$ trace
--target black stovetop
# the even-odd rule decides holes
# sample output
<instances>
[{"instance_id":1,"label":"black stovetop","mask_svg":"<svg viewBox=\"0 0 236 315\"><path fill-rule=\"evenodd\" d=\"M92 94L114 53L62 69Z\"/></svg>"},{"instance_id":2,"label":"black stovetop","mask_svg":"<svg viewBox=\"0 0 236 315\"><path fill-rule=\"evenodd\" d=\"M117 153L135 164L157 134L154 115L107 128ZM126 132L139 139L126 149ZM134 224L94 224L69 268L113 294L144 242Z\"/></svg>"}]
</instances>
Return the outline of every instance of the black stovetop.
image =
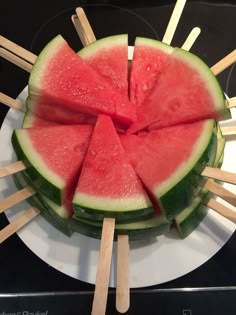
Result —
<instances>
[{"instance_id":1,"label":"black stovetop","mask_svg":"<svg viewBox=\"0 0 236 315\"><path fill-rule=\"evenodd\" d=\"M75 50L79 50L82 46L73 27L70 18L76 7L83 5L88 16L97 38L99 38L118 33L128 33L132 42L136 35L161 39L163 35L173 8L173 1L102 1L58 0L54 3L47 1L35 2L31 0L14 1L1 1L0 8L0 35L4 36L31 51L38 54L48 41L60 32L67 39ZM37 303L33 295L27 298L42 311L48 309L54 298L58 304L58 311L53 310L47 314L76 314L74 309L65 308L65 303L72 305L78 301L83 304L78 314L89 314L91 309L92 293L94 286L69 277L50 267L32 253L15 234L0 246L0 293L4 294L14 292L18 293L27 292L33 293L42 292L67 292L63 300L62 296L41 296ZM182 44L193 27L198 26L202 29L202 34L192 48L192 52L197 54L211 66L236 47L236 30L235 26L236 10L236 1L222 1L200 2L188 1L172 44L178 46ZM217 254L202 266L190 273L173 281L147 289L162 289L192 287L228 287L236 285L236 270L235 266L236 258L236 235L234 234ZM27 84L28 74L1 58L0 63L0 91L15 98ZM129 314L153 313L150 307L159 301L155 297L160 297L163 303L168 306L168 299L175 301L174 292L157 292L153 293L133 293ZM28 299L0 296L0 314L19 311L23 304L28 305ZM236 96L235 69L233 65L219 76L223 90L230 96ZM167 308L155 309L163 311L158 314L180 314L191 315L190 306L182 303L178 311L172 306L172 310ZM228 302L227 307L232 307L225 313L230 314L234 306L233 299L236 295L235 291L227 291ZM0 104L0 125L8 110L6 106ZM108 314L115 314L113 301L115 296L111 293ZM7 223L5 215L0 214L0 228L4 227ZM219 301L224 305L224 292L221 298L218 292ZM82 301L75 293L82 292ZM205 314L197 308L196 314ZM218 314L219 304L213 313ZM212 297L216 297L217 293L213 290ZM183 292L176 295L183 298ZM204 297L198 304L204 301ZM46 305L44 309L41 305Z\"/></svg>"}]
</instances>

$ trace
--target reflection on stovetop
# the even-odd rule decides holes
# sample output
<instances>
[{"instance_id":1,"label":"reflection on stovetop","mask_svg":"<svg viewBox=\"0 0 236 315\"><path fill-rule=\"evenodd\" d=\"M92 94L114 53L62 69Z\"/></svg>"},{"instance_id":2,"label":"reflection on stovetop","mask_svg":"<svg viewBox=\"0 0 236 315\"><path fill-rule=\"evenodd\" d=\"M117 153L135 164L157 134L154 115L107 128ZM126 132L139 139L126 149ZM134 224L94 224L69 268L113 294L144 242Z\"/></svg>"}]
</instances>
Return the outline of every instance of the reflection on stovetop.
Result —
<instances>
[{"instance_id":1,"label":"reflection on stovetop","mask_svg":"<svg viewBox=\"0 0 236 315\"><path fill-rule=\"evenodd\" d=\"M163 35L173 8L173 4L161 3L157 4L153 1L138 1L135 6L130 2L111 1L108 5L107 1L93 2L77 1L58 1L52 5L48 3L43 7L29 1L25 1L31 13L22 20L23 11L21 2L21 6L16 3L14 11L6 3L0 14L0 23L1 35L5 36L37 54L51 38L60 33L64 36L75 50L79 50L82 46L73 27L70 18L76 7L83 4L97 38L119 33L129 33L130 45L134 40L135 36L143 36L161 39ZM202 32L191 51L197 54L211 66L235 48L236 32L235 24L236 6L233 1L229 4L222 4L217 1L207 3L190 1L186 6L172 44L180 47L193 27L199 26ZM93 290L93 286L70 278L62 274L48 266L27 249L16 235L0 246L0 272L1 276L0 291L5 292L81 290ZM235 245L236 237L234 234L224 247L208 262L193 272L180 278L160 286L164 288L192 286L198 287L205 286L228 286L236 284L236 269L232 266L236 259ZM15 98L27 83L28 74L8 63L1 60L1 70L0 75L1 91ZM225 92L231 97L236 96L235 74L235 67L233 66L219 75L220 82ZM0 117L2 121L7 111L6 107L0 104ZM0 217L0 229L7 223L3 213Z\"/></svg>"}]
</instances>

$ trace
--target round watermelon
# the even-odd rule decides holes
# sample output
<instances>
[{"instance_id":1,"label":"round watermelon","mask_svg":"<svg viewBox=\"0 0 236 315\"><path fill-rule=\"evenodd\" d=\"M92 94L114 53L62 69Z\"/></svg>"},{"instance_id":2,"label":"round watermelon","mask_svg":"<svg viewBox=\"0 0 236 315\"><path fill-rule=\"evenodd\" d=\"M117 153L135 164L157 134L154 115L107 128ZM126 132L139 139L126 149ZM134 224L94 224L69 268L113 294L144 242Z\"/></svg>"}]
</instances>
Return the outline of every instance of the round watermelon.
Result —
<instances>
[{"instance_id":1,"label":"round watermelon","mask_svg":"<svg viewBox=\"0 0 236 315\"><path fill-rule=\"evenodd\" d=\"M12 141L18 157L26 163L26 174L37 189L37 194L43 205L57 213L61 209L69 209L71 227L76 231L94 237L100 237L101 221L105 217L116 217L116 233L133 235L133 239L152 237L168 231L172 220L184 209L189 206L201 189L202 181L201 173L206 165L213 165L216 153L216 133L215 120L227 118L228 111L225 107L223 94L218 82L207 66L195 55L150 39L136 38L133 59L128 75L128 44L127 35L118 35L99 40L75 54L64 39L59 35L48 44L39 56L30 75L29 84L28 108L22 129L15 130Z\"/></svg>"}]
</instances>

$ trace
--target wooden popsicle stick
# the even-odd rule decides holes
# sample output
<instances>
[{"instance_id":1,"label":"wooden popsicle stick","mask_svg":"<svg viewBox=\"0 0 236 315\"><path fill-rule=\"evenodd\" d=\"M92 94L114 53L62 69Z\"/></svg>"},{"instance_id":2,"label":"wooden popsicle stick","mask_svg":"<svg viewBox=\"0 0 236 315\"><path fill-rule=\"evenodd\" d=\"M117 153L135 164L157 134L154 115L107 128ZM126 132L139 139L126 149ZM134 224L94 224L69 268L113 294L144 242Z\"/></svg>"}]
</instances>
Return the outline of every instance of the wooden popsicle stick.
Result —
<instances>
[{"instance_id":1,"label":"wooden popsicle stick","mask_svg":"<svg viewBox=\"0 0 236 315\"><path fill-rule=\"evenodd\" d=\"M224 136L236 135L236 126L230 126L226 127L221 127L221 130Z\"/></svg>"},{"instance_id":2,"label":"wooden popsicle stick","mask_svg":"<svg viewBox=\"0 0 236 315\"><path fill-rule=\"evenodd\" d=\"M127 312L129 308L130 304L129 273L129 239L128 235L118 235L117 248L117 275L116 280L117 278L116 295L116 308L118 312L123 313Z\"/></svg>"},{"instance_id":3,"label":"wooden popsicle stick","mask_svg":"<svg viewBox=\"0 0 236 315\"><path fill-rule=\"evenodd\" d=\"M217 75L224 71L224 70L230 66L235 62L236 62L236 49L227 55L213 66L212 65L211 69L215 76L216 75Z\"/></svg>"},{"instance_id":4,"label":"wooden popsicle stick","mask_svg":"<svg viewBox=\"0 0 236 315\"><path fill-rule=\"evenodd\" d=\"M207 206L221 215L233 222L236 223L236 212L232 210L226 206L213 199L209 199L209 200L206 204Z\"/></svg>"},{"instance_id":5,"label":"wooden popsicle stick","mask_svg":"<svg viewBox=\"0 0 236 315\"><path fill-rule=\"evenodd\" d=\"M104 218L103 224L101 240L99 256L96 279L95 289L93 302L92 309L92 315L105 315L106 309L108 292L110 273L112 253L113 243L115 224L115 219L111 218Z\"/></svg>"},{"instance_id":6,"label":"wooden popsicle stick","mask_svg":"<svg viewBox=\"0 0 236 315\"><path fill-rule=\"evenodd\" d=\"M4 212L7 209L21 202L34 195L35 193L35 191L29 186L26 187L20 190L6 198L0 201L0 213Z\"/></svg>"},{"instance_id":7,"label":"wooden popsicle stick","mask_svg":"<svg viewBox=\"0 0 236 315\"><path fill-rule=\"evenodd\" d=\"M236 97L234 97L226 100L227 106L227 107L232 108L232 107L236 107Z\"/></svg>"},{"instance_id":8,"label":"wooden popsicle stick","mask_svg":"<svg viewBox=\"0 0 236 315\"><path fill-rule=\"evenodd\" d=\"M0 46L1 46L6 49L23 59L32 64L34 64L37 58L37 56L13 42L9 40L2 36L0 36Z\"/></svg>"},{"instance_id":9,"label":"wooden popsicle stick","mask_svg":"<svg viewBox=\"0 0 236 315\"><path fill-rule=\"evenodd\" d=\"M201 32L201 29L198 27L194 27L188 36L181 48L187 51L189 51L193 45L197 38Z\"/></svg>"},{"instance_id":10,"label":"wooden popsicle stick","mask_svg":"<svg viewBox=\"0 0 236 315\"><path fill-rule=\"evenodd\" d=\"M28 72L30 72L32 69L32 64L31 64L17 56L7 50L3 48L0 48L0 56L14 64Z\"/></svg>"},{"instance_id":11,"label":"wooden popsicle stick","mask_svg":"<svg viewBox=\"0 0 236 315\"><path fill-rule=\"evenodd\" d=\"M163 42L167 44L171 44L173 37L179 21L185 5L186 1L187 0L177 0L173 11L170 19L162 41Z\"/></svg>"},{"instance_id":12,"label":"wooden popsicle stick","mask_svg":"<svg viewBox=\"0 0 236 315\"><path fill-rule=\"evenodd\" d=\"M236 184L236 174L229 172L221 170L221 169L210 167L206 166L201 175L207 177L222 181L227 183Z\"/></svg>"},{"instance_id":13,"label":"wooden popsicle stick","mask_svg":"<svg viewBox=\"0 0 236 315\"><path fill-rule=\"evenodd\" d=\"M26 111L25 106L26 105L22 102L18 100L12 98L8 96L7 95L0 92L0 102L6 105L19 111L24 112Z\"/></svg>"},{"instance_id":14,"label":"wooden popsicle stick","mask_svg":"<svg viewBox=\"0 0 236 315\"><path fill-rule=\"evenodd\" d=\"M26 168L25 164L21 161L16 161L18 162L14 162L8 165L1 168L0 169L0 178L6 177L7 176L12 175L16 173L26 169Z\"/></svg>"},{"instance_id":15,"label":"wooden popsicle stick","mask_svg":"<svg viewBox=\"0 0 236 315\"><path fill-rule=\"evenodd\" d=\"M83 9L84 8L79 7L77 8L76 9L76 15L71 17L74 24L83 46L86 46L90 44L95 41L96 41L96 38L94 34L90 24Z\"/></svg>"},{"instance_id":16,"label":"wooden popsicle stick","mask_svg":"<svg viewBox=\"0 0 236 315\"><path fill-rule=\"evenodd\" d=\"M37 208L32 207L26 211L16 219L13 221L0 231L0 244L10 237L11 236L18 231L23 227L37 216L40 212Z\"/></svg>"},{"instance_id":17,"label":"wooden popsicle stick","mask_svg":"<svg viewBox=\"0 0 236 315\"><path fill-rule=\"evenodd\" d=\"M208 189L211 192L217 196L221 198L229 203L234 206L236 206L236 195L219 184L212 180L208 179L204 185L204 188Z\"/></svg>"}]
</instances>

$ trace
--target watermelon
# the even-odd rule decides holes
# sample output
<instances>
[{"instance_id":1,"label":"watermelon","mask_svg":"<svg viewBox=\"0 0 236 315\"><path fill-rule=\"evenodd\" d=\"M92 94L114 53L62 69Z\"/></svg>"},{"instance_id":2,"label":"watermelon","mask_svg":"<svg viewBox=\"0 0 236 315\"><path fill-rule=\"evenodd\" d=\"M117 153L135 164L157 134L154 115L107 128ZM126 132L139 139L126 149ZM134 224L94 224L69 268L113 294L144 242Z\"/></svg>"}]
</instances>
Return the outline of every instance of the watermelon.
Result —
<instances>
[{"instance_id":1,"label":"watermelon","mask_svg":"<svg viewBox=\"0 0 236 315\"><path fill-rule=\"evenodd\" d=\"M115 224L115 232L114 239L117 240L117 235L129 235L129 241L145 240L157 237L157 236L165 234L169 232L170 228L170 223L165 217L161 216L155 216L154 218L143 220L138 222L128 223L120 224L122 223ZM71 222L71 227L73 231L78 232L87 236L99 239L101 238L102 228L102 222L95 222L74 216Z\"/></svg>"},{"instance_id":2,"label":"watermelon","mask_svg":"<svg viewBox=\"0 0 236 315\"><path fill-rule=\"evenodd\" d=\"M164 67L155 85L143 104L137 108L137 121L133 123L129 129L129 133L135 133L140 130L149 129L153 129L180 124L189 123L200 120L212 118L216 120L230 118L230 111L225 106L224 96L220 86L217 80L211 71L200 58L179 48L175 48L172 54L169 56L168 61Z\"/></svg>"},{"instance_id":3,"label":"watermelon","mask_svg":"<svg viewBox=\"0 0 236 315\"><path fill-rule=\"evenodd\" d=\"M95 116L99 114L107 114L115 120L122 124L127 125L134 121L135 117L135 108L127 99L119 93L91 67L69 47L68 43L64 40L62 36L58 35L57 37L50 41L42 51L34 64L29 80L29 94L33 101L41 106L45 104L71 111L86 113Z\"/></svg>"},{"instance_id":4,"label":"watermelon","mask_svg":"<svg viewBox=\"0 0 236 315\"><path fill-rule=\"evenodd\" d=\"M13 134L12 139L13 146L19 159L23 160L27 167L26 172L37 187L37 190L44 194L53 201L60 205L67 202L69 207L74 191L74 186L76 183L88 145L92 132L93 127L88 125L61 125L55 126L38 128L16 129Z\"/></svg>"},{"instance_id":5,"label":"watermelon","mask_svg":"<svg viewBox=\"0 0 236 315\"><path fill-rule=\"evenodd\" d=\"M178 231L181 238L185 238L193 232L194 230L201 222L206 216L208 207L206 205L208 200L212 194L207 191L204 187L199 194L193 201L190 206L186 208L178 215L174 218L174 223ZM218 129L217 138L218 136L217 145L217 150L215 159L214 166L220 168L222 164L224 155L224 151L225 141L221 133L220 127L218 125Z\"/></svg>"},{"instance_id":6,"label":"watermelon","mask_svg":"<svg viewBox=\"0 0 236 315\"><path fill-rule=\"evenodd\" d=\"M127 64L128 56L128 34L122 34L120 35L115 35L104 38L97 40L93 43L85 47L78 52L79 56L83 59L107 81L115 89L128 98L128 68ZM119 60L119 62L116 61Z\"/></svg>"},{"instance_id":7,"label":"watermelon","mask_svg":"<svg viewBox=\"0 0 236 315\"><path fill-rule=\"evenodd\" d=\"M77 124L92 124L94 125L96 121L96 117L87 113L74 112L70 110L66 110L62 108L60 108L56 106L52 106L46 103L41 103L39 98L37 97L31 96L27 98L26 103L27 109L31 111L36 116L52 123L65 124L70 124L68 125Z\"/></svg>"},{"instance_id":8,"label":"watermelon","mask_svg":"<svg viewBox=\"0 0 236 315\"><path fill-rule=\"evenodd\" d=\"M215 125L214 120L207 120L190 124L168 127L153 131L148 133L144 132L138 135L121 135L120 138L127 155L136 172L150 193L160 205L166 216L170 220L172 219L187 206L189 205L201 188L200 184L202 180L201 173L206 165L212 165L215 159L216 145L216 135L214 131Z\"/></svg>"},{"instance_id":9,"label":"watermelon","mask_svg":"<svg viewBox=\"0 0 236 315\"><path fill-rule=\"evenodd\" d=\"M130 95L130 99L132 103L138 106L142 104L147 96L149 95L168 59L173 50L172 47L157 40L140 37L136 37L135 42L134 49L134 53L131 65L129 84Z\"/></svg>"},{"instance_id":10,"label":"watermelon","mask_svg":"<svg viewBox=\"0 0 236 315\"><path fill-rule=\"evenodd\" d=\"M73 233L70 222L71 214L72 216L70 209L67 209L65 205L61 206L54 203L48 198L44 196L37 192L36 194L27 199L28 203L35 207L39 209L42 217L57 229L61 232L70 237ZM22 189L31 184L30 179L22 173L17 173L12 176L18 189Z\"/></svg>"},{"instance_id":11,"label":"watermelon","mask_svg":"<svg viewBox=\"0 0 236 315\"><path fill-rule=\"evenodd\" d=\"M147 213L152 213L152 205L144 189L133 168L126 157L125 153L117 133L110 117L103 115L99 115L89 146L83 165L73 200L73 204L76 214L82 217L85 212L95 214L102 214L102 217L114 217L121 221L135 216L137 218Z\"/></svg>"},{"instance_id":12,"label":"watermelon","mask_svg":"<svg viewBox=\"0 0 236 315\"><path fill-rule=\"evenodd\" d=\"M24 119L22 124L22 128L30 128L45 127L58 125L58 123L56 122L47 120L42 118L38 116L34 113L29 110L27 110L25 114Z\"/></svg>"}]
</instances>

